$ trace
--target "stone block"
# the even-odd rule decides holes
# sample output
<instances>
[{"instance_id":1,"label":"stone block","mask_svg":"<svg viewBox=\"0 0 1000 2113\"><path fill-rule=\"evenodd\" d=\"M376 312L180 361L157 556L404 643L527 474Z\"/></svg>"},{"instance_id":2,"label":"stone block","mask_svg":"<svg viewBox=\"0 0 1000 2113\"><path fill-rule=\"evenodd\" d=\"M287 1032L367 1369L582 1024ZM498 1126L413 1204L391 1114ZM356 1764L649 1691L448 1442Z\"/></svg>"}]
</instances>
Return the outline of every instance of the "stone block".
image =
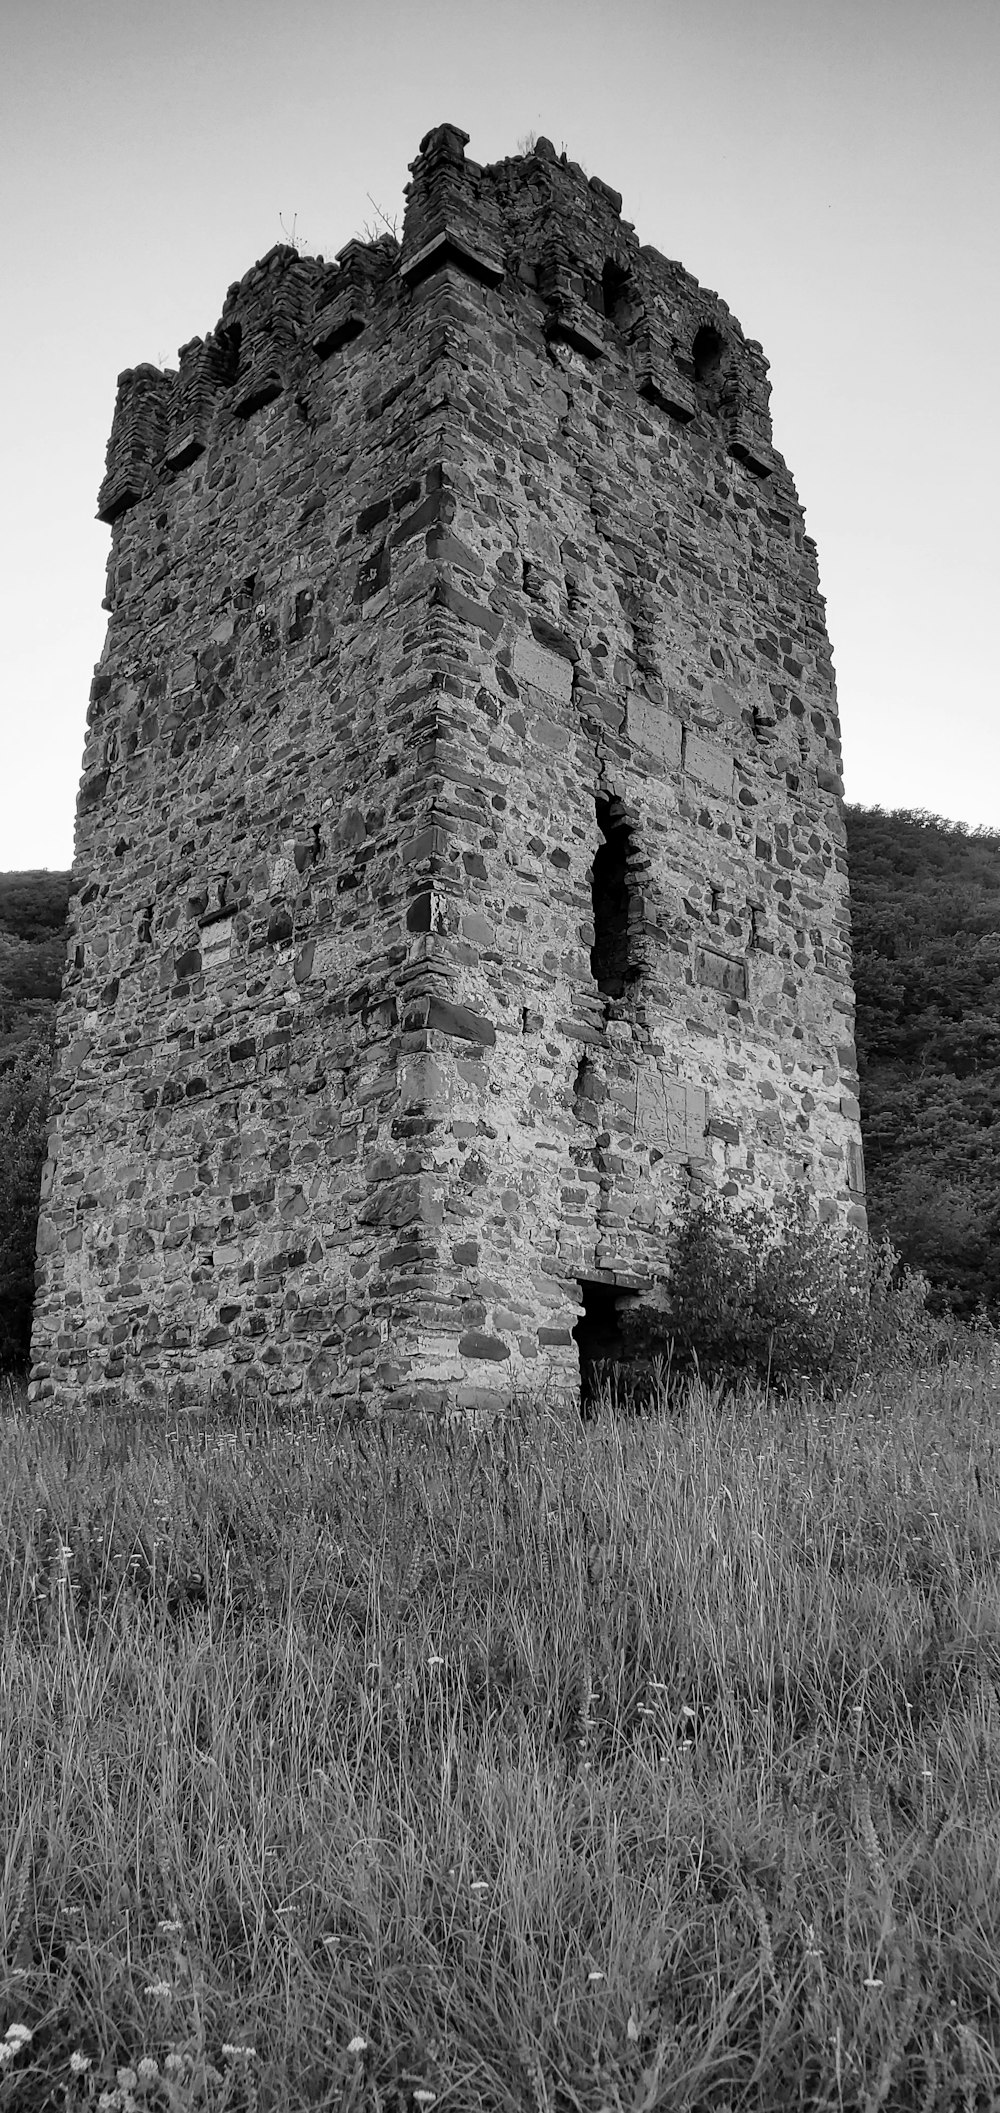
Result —
<instances>
[{"instance_id":1,"label":"stone block","mask_svg":"<svg viewBox=\"0 0 1000 2113\"><path fill-rule=\"evenodd\" d=\"M234 916L228 915L203 924L201 930L201 963L206 975L215 974L229 962L232 953Z\"/></svg>"},{"instance_id":2,"label":"stone block","mask_svg":"<svg viewBox=\"0 0 1000 2113\"><path fill-rule=\"evenodd\" d=\"M666 1158L683 1159L704 1157L706 1151L707 1095L704 1089L666 1075L650 1063L638 1072L635 1125L636 1135L647 1145L656 1146Z\"/></svg>"},{"instance_id":3,"label":"stone block","mask_svg":"<svg viewBox=\"0 0 1000 2113\"><path fill-rule=\"evenodd\" d=\"M639 692L632 691L628 696L626 721L629 738L636 747L643 749L671 771L676 771L681 766L683 725L666 703L655 703Z\"/></svg>"},{"instance_id":4,"label":"stone block","mask_svg":"<svg viewBox=\"0 0 1000 2113\"><path fill-rule=\"evenodd\" d=\"M514 642L512 661L514 672L521 681L567 704L571 701L573 686L573 664L562 655L542 645L531 636L520 634Z\"/></svg>"},{"instance_id":5,"label":"stone block","mask_svg":"<svg viewBox=\"0 0 1000 2113\"><path fill-rule=\"evenodd\" d=\"M694 950L694 971L697 982L735 998L745 1000L747 995L747 973L745 961L697 944Z\"/></svg>"},{"instance_id":6,"label":"stone block","mask_svg":"<svg viewBox=\"0 0 1000 2113\"><path fill-rule=\"evenodd\" d=\"M683 764L686 773L715 795L729 799L734 796L734 757L717 742L691 729L686 729L683 747Z\"/></svg>"}]
</instances>

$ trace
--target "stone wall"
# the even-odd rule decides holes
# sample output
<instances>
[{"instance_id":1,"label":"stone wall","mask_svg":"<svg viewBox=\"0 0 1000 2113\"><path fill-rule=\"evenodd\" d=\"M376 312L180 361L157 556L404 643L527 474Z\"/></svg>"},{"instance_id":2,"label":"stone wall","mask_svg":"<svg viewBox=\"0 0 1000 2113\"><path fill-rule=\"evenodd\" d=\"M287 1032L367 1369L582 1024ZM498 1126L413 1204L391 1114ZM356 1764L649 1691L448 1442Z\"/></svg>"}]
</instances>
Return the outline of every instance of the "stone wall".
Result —
<instances>
[{"instance_id":1,"label":"stone wall","mask_svg":"<svg viewBox=\"0 0 1000 2113\"><path fill-rule=\"evenodd\" d=\"M183 347L177 373L123 373L98 510L112 525L106 648L91 693L40 1243L33 1392L72 1399L87 1384L148 1393L244 1374L374 1408L441 1404L492 1409L524 1385L576 1386L584 1285L656 1295L680 1201L704 1183L734 1195L808 1186L825 1217L864 1223L838 720L815 551L770 427L765 359L719 299L634 235L615 193L539 140L530 154L484 168L465 159L465 134L448 125L427 134L412 170L402 243L349 244L332 266L279 246L230 290L216 331Z\"/></svg>"}]
</instances>

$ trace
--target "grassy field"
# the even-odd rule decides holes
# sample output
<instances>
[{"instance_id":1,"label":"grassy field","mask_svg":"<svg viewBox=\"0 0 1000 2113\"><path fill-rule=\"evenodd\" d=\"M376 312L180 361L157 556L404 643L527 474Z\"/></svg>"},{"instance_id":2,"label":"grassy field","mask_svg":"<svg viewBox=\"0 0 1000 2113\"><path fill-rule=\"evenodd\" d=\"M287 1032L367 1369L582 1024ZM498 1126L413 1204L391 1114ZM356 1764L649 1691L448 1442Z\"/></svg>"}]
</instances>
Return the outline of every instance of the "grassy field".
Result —
<instances>
[{"instance_id":1,"label":"grassy field","mask_svg":"<svg viewBox=\"0 0 1000 2113\"><path fill-rule=\"evenodd\" d=\"M842 1403L723 1398L702 1389L648 1421L525 1414L492 1431L328 1427L217 1408L173 1418L41 1420L12 1393L0 1406L0 1822L0 2108L276 2108L651 2113L658 2108L979 2108L1000 2106L1000 1525L996 1349L975 1358L855 1391Z\"/></svg>"}]
</instances>

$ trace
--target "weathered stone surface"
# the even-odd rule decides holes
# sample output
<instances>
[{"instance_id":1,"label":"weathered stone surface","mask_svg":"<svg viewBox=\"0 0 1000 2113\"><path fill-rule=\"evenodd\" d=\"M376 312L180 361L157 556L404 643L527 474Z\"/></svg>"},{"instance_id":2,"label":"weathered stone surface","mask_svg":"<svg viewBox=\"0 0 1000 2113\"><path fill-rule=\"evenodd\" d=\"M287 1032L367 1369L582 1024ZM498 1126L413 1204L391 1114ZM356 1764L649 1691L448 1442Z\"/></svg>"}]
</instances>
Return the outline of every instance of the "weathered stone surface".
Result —
<instances>
[{"instance_id":1,"label":"weathered stone surface","mask_svg":"<svg viewBox=\"0 0 1000 2113\"><path fill-rule=\"evenodd\" d=\"M615 194L540 141L532 154L480 168L449 124L427 133L413 167L402 242L349 243L334 266L279 246L230 289L216 330L182 348L176 375L144 366L122 374L99 510L112 529L107 643L93 686L78 810L73 901L38 1252L35 1391L70 1402L90 1384L196 1392L221 1373L370 1407L493 1412L516 1388L576 1386L581 1279L649 1292L668 1267L678 1206L694 1188L763 1193L810 1180L821 1211L848 1225L864 1219L836 696L815 559L790 475L772 446L765 359L720 300L631 232Z\"/></svg>"},{"instance_id":2,"label":"weathered stone surface","mask_svg":"<svg viewBox=\"0 0 1000 2113\"><path fill-rule=\"evenodd\" d=\"M627 727L629 738L636 749L644 749L661 764L676 772L682 762L683 722L670 709L666 702L655 703L641 693L631 692L627 704Z\"/></svg>"},{"instance_id":3,"label":"weathered stone surface","mask_svg":"<svg viewBox=\"0 0 1000 2113\"><path fill-rule=\"evenodd\" d=\"M516 637L513 650L513 668L515 673L524 682L568 704L572 694L573 666L566 658L539 643L532 635Z\"/></svg>"}]
</instances>

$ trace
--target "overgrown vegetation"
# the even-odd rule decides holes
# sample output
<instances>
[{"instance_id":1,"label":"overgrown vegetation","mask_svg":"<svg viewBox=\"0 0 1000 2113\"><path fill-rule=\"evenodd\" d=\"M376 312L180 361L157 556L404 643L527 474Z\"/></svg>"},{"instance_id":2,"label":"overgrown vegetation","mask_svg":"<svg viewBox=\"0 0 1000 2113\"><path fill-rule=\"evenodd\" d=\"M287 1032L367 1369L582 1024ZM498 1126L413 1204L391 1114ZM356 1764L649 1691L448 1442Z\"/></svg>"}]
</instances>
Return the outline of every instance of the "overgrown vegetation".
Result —
<instances>
[{"instance_id":1,"label":"overgrown vegetation","mask_svg":"<svg viewBox=\"0 0 1000 2113\"><path fill-rule=\"evenodd\" d=\"M0 1373L23 1370L28 1360L34 1293L34 1263L41 1172L46 1152L49 1048L23 1049L5 1072L0 1072Z\"/></svg>"},{"instance_id":2,"label":"overgrown vegetation","mask_svg":"<svg viewBox=\"0 0 1000 2113\"><path fill-rule=\"evenodd\" d=\"M54 1008L59 996L65 958L69 873L32 872L0 873L0 1073L21 1055L45 1052L47 1062Z\"/></svg>"},{"instance_id":3,"label":"overgrown vegetation","mask_svg":"<svg viewBox=\"0 0 1000 2113\"><path fill-rule=\"evenodd\" d=\"M430 2107L593 2113L613 2108L986 2108L1000 2100L1000 1901L994 1875L1000 1822L1000 1501L994 1352L984 1339L978 1361L855 1389L839 1401L693 1388L669 1413L631 1421L527 1413L484 1432L279 1421L253 1409L134 1419L100 1410L41 1422L14 1400L0 1426L0 1819L6 1857L0 1864L0 2107L316 2108L395 2113Z\"/></svg>"},{"instance_id":4,"label":"overgrown vegetation","mask_svg":"<svg viewBox=\"0 0 1000 2113\"><path fill-rule=\"evenodd\" d=\"M0 1373L23 1371L28 1362L34 1285L34 1264L40 1181L45 1152L47 1108L55 1016L65 957L69 874L38 871L0 875Z\"/></svg>"},{"instance_id":5,"label":"overgrown vegetation","mask_svg":"<svg viewBox=\"0 0 1000 2113\"><path fill-rule=\"evenodd\" d=\"M870 1243L862 1233L819 1222L808 1195L797 1191L768 1205L756 1200L736 1205L713 1193L697 1201L681 1224L673 1269L658 1311L637 1307L631 1326L633 1353L648 1364L670 1363L683 1379L696 1369L708 1380L785 1387L805 1379L836 1389L848 1386L864 1372L884 1370L913 1362L943 1338L927 1312L927 1280L902 1267L888 1239Z\"/></svg>"},{"instance_id":6,"label":"overgrown vegetation","mask_svg":"<svg viewBox=\"0 0 1000 2113\"><path fill-rule=\"evenodd\" d=\"M871 1222L875 1235L888 1234L909 1265L927 1274L936 1308L966 1316L981 1308L1000 1317L1000 831L972 830L924 813L847 807L847 823L853 916L862 1117Z\"/></svg>"}]
</instances>

